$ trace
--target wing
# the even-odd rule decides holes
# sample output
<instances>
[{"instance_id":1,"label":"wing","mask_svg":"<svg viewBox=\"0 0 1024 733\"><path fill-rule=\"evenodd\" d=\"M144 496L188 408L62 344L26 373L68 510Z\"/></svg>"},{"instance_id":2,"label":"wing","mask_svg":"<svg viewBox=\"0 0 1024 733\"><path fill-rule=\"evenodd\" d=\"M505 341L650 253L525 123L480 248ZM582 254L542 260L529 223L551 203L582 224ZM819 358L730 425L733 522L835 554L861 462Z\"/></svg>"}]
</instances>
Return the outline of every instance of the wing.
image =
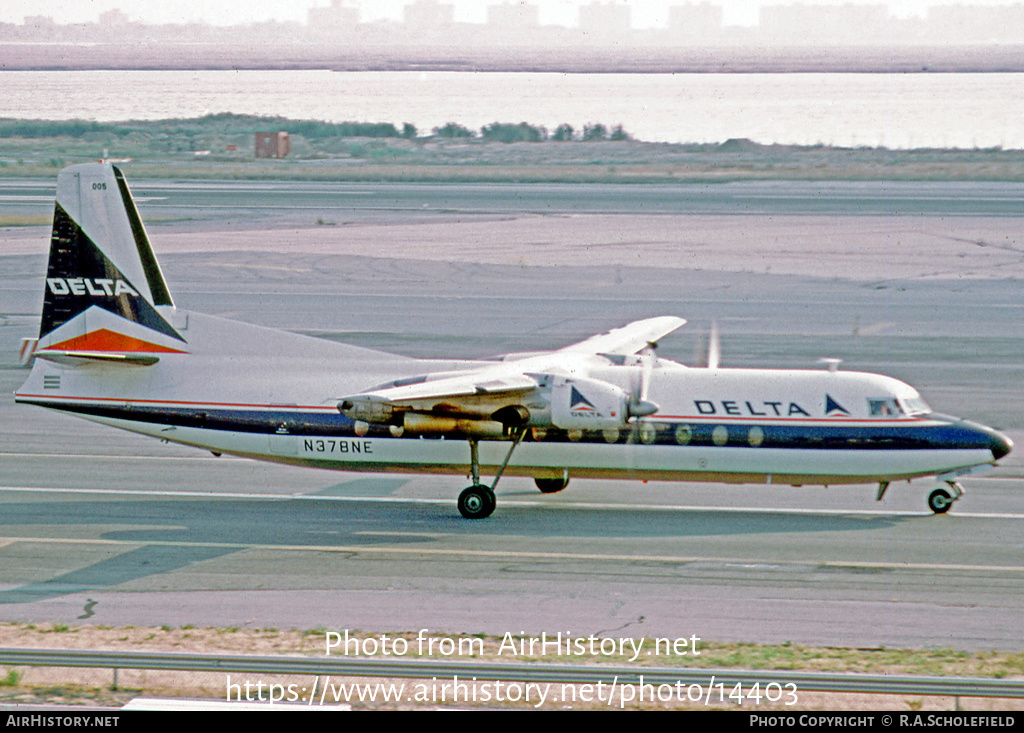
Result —
<instances>
[{"instance_id":1,"label":"wing","mask_svg":"<svg viewBox=\"0 0 1024 733\"><path fill-rule=\"evenodd\" d=\"M662 317L638 321L559 350L447 375L427 375L405 379L344 398L338 403L338 411L354 419L376 424L407 425L406 415L423 415L454 420L491 421L507 426L524 424L540 413L550 413L550 392L553 380L564 382L566 378L586 379L587 367L593 364L608 365L608 356L628 356L652 345L659 339L683 325L685 320L674 317ZM612 392L612 400L623 396L618 389L607 383L600 383Z\"/></svg>"},{"instance_id":2,"label":"wing","mask_svg":"<svg viewBox=\"0 0 1024 733\"><path fill-rule=\"evenodd\" d=\"M634 354L651 345L656 345L657 341L676 330L687 322L683 319L671 316L665 316L636 321L602 334L596 335L576 344L560 349L558 353L610 354L626 356Z\"/></svg>"},{"instance_id":3,"label":"wing","mask_svg":"<svg viewBox=\"0 0 1024 733\"><path fill-rule=\"evenodd\" d=\"M415 378L379 387L345 399L350 400L370 399L375 402L385 402L399 409L419 411L435 411L439 402L465 403L482 400L495 395L518 393L531 391L539 385L538 379L522 373L499 368L486 368L452 376L437 378ZM510 364L494 365L507 368Z\"/></svg>"}]
</instances>

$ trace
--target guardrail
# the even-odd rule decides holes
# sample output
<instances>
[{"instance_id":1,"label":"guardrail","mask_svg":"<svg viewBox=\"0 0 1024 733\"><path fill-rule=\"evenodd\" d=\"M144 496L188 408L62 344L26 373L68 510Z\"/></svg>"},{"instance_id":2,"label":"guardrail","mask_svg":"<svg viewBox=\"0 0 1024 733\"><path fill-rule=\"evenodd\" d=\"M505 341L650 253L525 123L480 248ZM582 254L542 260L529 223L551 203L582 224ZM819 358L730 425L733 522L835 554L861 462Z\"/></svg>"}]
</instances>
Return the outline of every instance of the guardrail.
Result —
<instances>
[{"instance_id":1,"label":"guardrail","mask_svg":"<svg viewBox=\"0 0 1024 733\"><path fill-rule=\"evenodd\" d=\"M0 665L17 666L72 667L254 673L289 675L329 675L384 678L449 678L578 684L659 685L700 685L706 687L723 685L726 690L738 685L794 684L799 691L894 694L937 695L959 697L1024 698L1024 680L1013 680L846 673L645 667L630 667L478 662L338 657L301 657L191 654L150 652L120 652L42 649L0 649Z\"/></svg>"}]
</instances>

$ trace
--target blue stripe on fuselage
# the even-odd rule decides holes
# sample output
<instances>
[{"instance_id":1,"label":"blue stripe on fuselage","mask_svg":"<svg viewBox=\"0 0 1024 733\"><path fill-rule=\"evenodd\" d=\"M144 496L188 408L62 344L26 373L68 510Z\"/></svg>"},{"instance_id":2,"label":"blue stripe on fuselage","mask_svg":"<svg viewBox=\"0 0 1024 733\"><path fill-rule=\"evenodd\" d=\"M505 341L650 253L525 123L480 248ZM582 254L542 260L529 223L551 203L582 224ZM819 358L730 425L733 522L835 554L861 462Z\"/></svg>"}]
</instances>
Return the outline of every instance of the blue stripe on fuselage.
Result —
<instances>
[{"instance_id":1,"label":"blue stripe on fuselage","mask_svg":"<svg viewBox=\"0 0 1024 733\"><path fill-rule=\"evenodd\" d=\"M627 425L615 435L606 431L584 431L580 434L554 428L544 429L542 439L528 431L526 441L551 443L562 442L605 444L631 442L641 445L724 447L756 449L770 448L814 450L919 450L984 449L991 447L992 435L980 428L958 420L928 420L923 426L919 420L870 425L809 424L793 420L794 424L764 423L667 422L647 421L643 431ZM387 426L361 426L356 433L357 422L335 411L313 412L282 408L258 409L150 406L143 404L90 405L21 398L23 402L82 415L170 426L253 433L327 437L367 437L394 438ZM652 438L649 431L652 426L656 431Z\"/></svg>"}]
</instances>

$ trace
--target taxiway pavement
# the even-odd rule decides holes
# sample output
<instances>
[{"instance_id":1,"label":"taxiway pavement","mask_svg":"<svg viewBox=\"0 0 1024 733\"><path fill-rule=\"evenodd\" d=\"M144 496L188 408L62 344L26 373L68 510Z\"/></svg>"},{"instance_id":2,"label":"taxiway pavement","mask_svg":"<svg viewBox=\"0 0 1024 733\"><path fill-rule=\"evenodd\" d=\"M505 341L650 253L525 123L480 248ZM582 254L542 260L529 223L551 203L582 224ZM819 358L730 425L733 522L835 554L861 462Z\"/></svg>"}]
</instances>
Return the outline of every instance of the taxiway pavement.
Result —
<instances>
[{"instance_id":1,"label":"taxiway pavement","mask_svg":"<svg viewBox=\"0 0 1024 733\"><path fill-rule=\"evenodd\" d=\"M156 624L505 633L574 632L840 645L1021 649L1019 622L1024 607L1024 459L1022 455L1024 258L1012 196L1001 210L942 216L927 211L895 216L858 210L847 195L798 213L605 211L579 189L580 209L539 215L532 204L470 212L453 200L445 211L376 211L348 224L320 225L273 213L252 230L216 221L150 226L150 233L177 304L190 309L414 355L476 356L556 347L638 317L675 314L691 323L660 346L662 356L692 363L713 318L721 327L724 365L818 368L818 357L842 357L844 368L883 372L915 384L934 408L1007 429L1019 447L991 477L966 480L967 494L947 516L932 516L923 506L931 482L894 485L880 504L871 486L816 488L576 481L561 495L542 496L527 479L502 479L496 515L483 522L466 522L455 509L459 478L339 474L219 458L3 401L0 416L0 619L115 624ZM36 330L48 233L38 229L0 232L0 389L10 396L25 375L16 364L18 340ZM275 196L270 189L248 200L255 206Z\"/></svg>"}]
</instances>

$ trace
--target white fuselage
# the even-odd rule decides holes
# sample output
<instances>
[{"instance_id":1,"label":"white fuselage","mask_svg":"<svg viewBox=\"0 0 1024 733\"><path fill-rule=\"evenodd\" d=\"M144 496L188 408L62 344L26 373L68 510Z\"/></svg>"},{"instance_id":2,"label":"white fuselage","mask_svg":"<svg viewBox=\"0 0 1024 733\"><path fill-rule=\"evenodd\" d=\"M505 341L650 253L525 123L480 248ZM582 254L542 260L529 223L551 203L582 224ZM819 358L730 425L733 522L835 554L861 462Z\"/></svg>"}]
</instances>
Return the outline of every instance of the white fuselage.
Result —
<instances>
[{"instance_id":1,"label":"white fuselage","mask_svg":"<svg viewBox=\"0 0 1024 733\"><path fill-rule=\"evenodd\" d=\"M823 370L690 369L662 359L651 371L649 399L659 407L656 413L615 429L570 431L546 426L530 429L510 460L506 473L544 478L575 477L813 484L879 482L945 473L993 462L993 430L924 412L916 391L902 382L878 375ZM339 413L338 399L388 381L426 373L449 373L489 366L490 362L424 361L389 355L198 315L177 313L174 319L188 343L189 353L161 355L159 362L148 366L94 364L70 366L40 359L17 397L21 401L70 412L99 422L170 441L252 458L350 471L469 473L470 451L466 440L353 420ZM616 366L597 357L580 358L572 368L629 391L639 378L639 366ZM507 440L481 440L480 470L493 473L508 453Z\"/></svg>"}]
</instances>

